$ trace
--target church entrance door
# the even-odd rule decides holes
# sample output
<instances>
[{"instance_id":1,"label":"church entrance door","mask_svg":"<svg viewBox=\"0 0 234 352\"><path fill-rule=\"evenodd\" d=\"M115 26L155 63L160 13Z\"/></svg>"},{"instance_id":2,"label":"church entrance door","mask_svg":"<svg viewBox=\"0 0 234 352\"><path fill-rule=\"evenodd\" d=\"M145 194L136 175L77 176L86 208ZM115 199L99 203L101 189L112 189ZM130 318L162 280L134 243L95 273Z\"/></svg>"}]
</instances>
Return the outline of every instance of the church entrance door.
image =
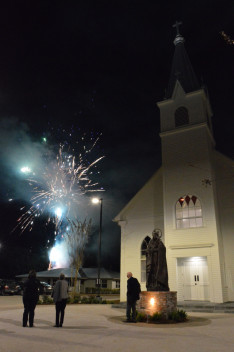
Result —
<instances>
[{"instance_id":1,"label":"church entrance door","mask_svg":"<svg viewBox=\"0 0 234 352\"><path fill-rule=\"evenodd\" d=\"M184 300L210 300L209 287L209 279L208 272L207 257L191 257L189 258L182 258L182 265L181 270L182 268L183 291Z\"/></svg>"}]
</instances>

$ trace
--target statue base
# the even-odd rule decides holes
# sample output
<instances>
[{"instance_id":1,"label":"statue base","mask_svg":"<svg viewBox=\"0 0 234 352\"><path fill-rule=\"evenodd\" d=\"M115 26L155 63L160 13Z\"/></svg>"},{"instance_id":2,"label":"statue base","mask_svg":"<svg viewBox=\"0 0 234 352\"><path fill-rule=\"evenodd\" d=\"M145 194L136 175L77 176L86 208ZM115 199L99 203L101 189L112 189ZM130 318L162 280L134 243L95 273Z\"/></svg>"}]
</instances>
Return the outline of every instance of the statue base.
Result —
<instances>
[{"instance_id":1,"label":"statue base","mask_svg":"<svg viewBox=\"0 0 234 352\"><path fill-rule=\"evenodd\" d=\"M175 291L142 291L140 294L140 300L137 301L137 311L149 315L153 315L154 313L158 313L162 314L167 320L169 314L177 310L177 292Z\"/></svg>"}]
</instances>

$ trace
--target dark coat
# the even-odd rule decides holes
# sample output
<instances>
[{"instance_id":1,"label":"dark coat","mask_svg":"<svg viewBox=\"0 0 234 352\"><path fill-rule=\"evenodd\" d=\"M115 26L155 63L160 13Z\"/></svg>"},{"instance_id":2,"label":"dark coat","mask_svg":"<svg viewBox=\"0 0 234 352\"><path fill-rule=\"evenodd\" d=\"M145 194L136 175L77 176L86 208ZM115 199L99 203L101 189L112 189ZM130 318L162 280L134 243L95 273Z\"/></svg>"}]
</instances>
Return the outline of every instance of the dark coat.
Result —
<instances>
[{"instance_id":1,"label":"dark coat","mask_svg":"<svg viewBox=\"0 0 234 352\"><path fill-rule=\"evenodd\" d=\"M139 300L140 299L139 294L141 292L140 285L137 279L132 277L127 280L127 299L135 300Z\"/></svg>"},{"instance_id":2,"label":"dark coat","mask_svg":"<svg viewBox=\"0 0 234 352\"><path fill-rule=\"evenodd\" d=\"M39 281L35 278L28 278L24 284L23 299L25 301L29 301L37 303L39 299L39 289L40 285Z\"/></svg>"}]
</instances>

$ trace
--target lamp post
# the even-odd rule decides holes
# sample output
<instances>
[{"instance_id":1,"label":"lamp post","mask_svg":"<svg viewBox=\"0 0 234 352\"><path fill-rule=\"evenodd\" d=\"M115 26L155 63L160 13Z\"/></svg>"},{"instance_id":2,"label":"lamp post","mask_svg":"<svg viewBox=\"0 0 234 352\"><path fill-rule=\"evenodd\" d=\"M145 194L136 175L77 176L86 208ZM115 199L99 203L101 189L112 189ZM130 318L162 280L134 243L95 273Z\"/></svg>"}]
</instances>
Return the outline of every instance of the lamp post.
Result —
<instances>
[{"instance_id":1,"label":"lamp post","mask_svg":"<svg viewBox=\"0 0 234 352\"><path fill-rule=\"evenodd\" d=\"M96 204L100 203L100 216L99 233L98 250L98 271L97 278L98 294L97 296L100 300L100 289L101 285L100 278L101 260L101 245L102 227L102 215L103 199L101 198L93 198L92 201L93 204Z\"/></svg>"}]
</instances>

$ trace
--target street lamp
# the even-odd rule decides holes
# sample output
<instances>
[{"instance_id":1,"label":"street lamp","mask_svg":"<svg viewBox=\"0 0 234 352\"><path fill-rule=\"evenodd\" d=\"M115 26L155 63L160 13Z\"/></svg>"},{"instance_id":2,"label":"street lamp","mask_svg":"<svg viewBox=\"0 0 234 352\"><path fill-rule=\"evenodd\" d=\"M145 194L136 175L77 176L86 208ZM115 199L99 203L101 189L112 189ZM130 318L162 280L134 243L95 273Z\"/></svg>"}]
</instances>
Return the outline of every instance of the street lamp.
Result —
<instances>
[{"instance_id":1,"label":"street lamp","mask_svg":"<svg viewBox=\"0 0 234 352\"><path fill-rule=\"evenodd\" d=\"M99 233L99 237L98 254L98 271L97 280L98 292L98 296L97 296L100 300L100 289L101 285L100 278L101 258L101 244L102 226L102 207L103 199L101 198L93 198L92 201L93 204L97 204L100 203L100 220Z\"/></svg>"}]
</instances>

